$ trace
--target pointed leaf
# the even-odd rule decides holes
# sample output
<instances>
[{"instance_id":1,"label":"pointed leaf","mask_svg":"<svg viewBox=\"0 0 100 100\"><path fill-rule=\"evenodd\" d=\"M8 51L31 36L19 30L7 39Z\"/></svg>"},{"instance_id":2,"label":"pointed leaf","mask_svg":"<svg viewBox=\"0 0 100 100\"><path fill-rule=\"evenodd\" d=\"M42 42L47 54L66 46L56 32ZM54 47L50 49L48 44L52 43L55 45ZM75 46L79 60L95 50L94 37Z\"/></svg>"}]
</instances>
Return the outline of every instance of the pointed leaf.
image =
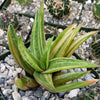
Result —
<instances>
[{"instance_id":1,"label":"pointed leaf","mask_svg":"<svg viewBox=\"0 0 100 100\"><path fill-rule=\"evenodd\" d=\"M43 50L46 44L45 40L44 29L44 3L43 3L40 8L40 9L37 13L35 19L32 31L31 40L31 46L30 44L31 53L39 60L40 60L42 53L43 55Z\"/></svg>"},{"instance_id":2,"label":"pointed leaf","mask_svg":"<svg viewBox=\"0 0 100 100\"><path fill-rule=\"evenodd\" d=\"M71 45L68 49L65 54L66 57L70 57L80 45L90 37L95 34L99 32L97 31L92 31L94 32L90 32L81 36L73 41Z\"/></svg>"},{"instance_id":3,"label":"pointed leaf","mask_svg":"<svg viewBox=\"0 0 100 100\"><path fill-rule=\"evenodd\" d=\"M62 46L58 52L57 51L56 57L63 57L67 49L68 49L72 42L74 38L77 34L82 26L82 24L79 25L75 28L64 42Z\"/></svg>"},{"instance_id":4,"label":"pointed leaf","mask_svg":"<svg viewBox=\"0 0 100 100\"><path fill-rule=\"evenodd\" d=\"M27 72L32 75L34 70L35 69L31 68L31 66L25 61L24 60L21 55L18 49L18 38L14 29L12 25L9 25L8 31L7 36L8 34L8 38L9 48L12 55L21 68L22 68Z\"/></svg>"},{"instance_id":5,"label":"pointed leaf","mask_svg":"<svg viewBox=\"0 0 100 100\"><path fill-rule=\"evenodd\" d=\"M88 72L82 72L70 73L66 73L58 72L58 73L54 75L53 80L53 81L56 86L61 84L65 84L63 83L74 80L79 78L85 75L91 71L86 71Z\"/></svg>"},{"instance_id":6,"label":"pointed leaf","mask_svg":"<svg viewBox=\"0 0 100 100\"><path fill-rule=\"evenodd\" d=\"M45 71L42 73L51 73L56 72L62 70L68 69L79 68L92 68L97 67L97 65L86 61L79 60L67 58L55 58L51 60L50 60L49 64L49 68Z\"/></svg>"},{"instance_id":7,"label":"pointed leaf","mask_svg":"<svg viewBox=\"0 0 100 100\"><path fill-rule=\"evenodd\" d=\"M34 72L34 77L35 79L40 85L44 87L51 92L55 92L55 88L53 84L52 78L52 74L43 74L36 72Z\"/></svg>"},{"instance_id":8,"label":"pointed leaf","mask_svg":"<svg viewBox=\"0 0 100 100\"><path fill-rule=\"evenodd\" d=\"M43 54L41 57L40 62L41 68L44 70L48 68L49 60L49 56L52 42L53 38L53 36L48 42L44 49Z\"/></svg>"},{"instance_id":9,"label":"pointed leaf","mask_svg":"<svg viewBox=\"0 0 100 100\"><path fill-rule=\"evenodd\" d=\"M22 41L21 36L18 41L18 48L20 52L20 53L25 61L33 68L37 71L41 72L43 70L38 66L37 62L38 63L37 59L34 57L24 45Z\"/></svg>"},{"instance_id":10,"label":"pointed leaf","mask_svg":"<svg viewBox=\"0 0 100 100\"><path fill-rule=\"evenodd\" d=\"M98 79L94 79L92 80L84 81L71 83L60 86L56 87L56 91L59 92L63 92L68 91L74 89L83 87L97 82L100 81Z\"/></svg>"},{"instance_id":11,"label":"pointed leaf","mask_svg":"<svg viewBox=\"0 0 100 100\"><path fill-rule=\"evenodd\" d=\"M62 32L60 34L56 39L52 45L51 47L50 58L50 59L54 57L56 53L61 47L64 42L68 37L72 31L73 27L74 29L75 24L74 24L72 25L71 25L68 27Z\"/></svg>"}]
</instances>

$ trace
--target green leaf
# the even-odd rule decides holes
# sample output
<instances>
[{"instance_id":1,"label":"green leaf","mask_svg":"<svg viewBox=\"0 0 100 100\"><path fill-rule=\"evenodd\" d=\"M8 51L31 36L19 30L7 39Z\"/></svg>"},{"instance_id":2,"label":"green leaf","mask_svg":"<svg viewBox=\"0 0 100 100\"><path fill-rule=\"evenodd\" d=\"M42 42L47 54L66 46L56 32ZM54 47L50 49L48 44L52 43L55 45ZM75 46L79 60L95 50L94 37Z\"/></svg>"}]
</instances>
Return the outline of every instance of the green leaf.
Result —
<instances>
[{"instance_id":1,"label":"green leaf","mask_svg":"<svg viewBox=\"0 0 100 100\"><path fill-rule=\"evenodd\" d=\"M43 3L40 8L40 9L37 13L35 19L32 31L31 39L31 43L30 48L32 54L33 54L39 61L43 53L44 48L46 44L44 32L44 3Z\"/></svg>"},{"instance_id":2,"label":"green leaf","mask_svg":"<svg viewBox=\"0 0 100 100\"><path fill-rule=\"evenodd\" d=\"M68 33L66 33L65 37L62 38L61 41L59 42L61 45L58 45L59 47L59 48L55 46L55 50L51 52L51 55L53 55L53 53L55 53L55 55L53 56L53 59L54 57L63 57L66 51L72 42L74 38L77 34L82 26L82 24L78 25L74 30L71 29L71 30L69 28ZM62 44L60 42L62 42ZM71 27L71 28L73 28ZM71 30L72 30L72 31ZM63 41L63 42L62 41ZM56 51L55 51L56 50Z\"/></svg>"},{"instance_id":3,"label":"green leaf","mask_svg":"<svg viewBox=\"0 0 100 100\"><path fill-rule=\"evenodd\" d=\"M88 72L81 72L69 73L65 73L59 72L55 74L54 73L53 80L53 81L56 86L61 84L65 84L63 83L74 80L79 78L85 75L91 71L86 71Z\"/></svg>"},{"instance_id":4,"label":"green leaf","mask_svg":"<svg viewBox=\"0 0 100 100\"><path fill-rule=\"evenodd\" d=\"M91 84L95 83L99 81L98 79L94 79L92 80L84 81L71 83L63 85L56 87L56 92L62 92L69 91L73 89L80 88Z\"/></svg>"},{"instance_id":5,"label":"green leaf","mask_svg":"<svg viewBox=\"0 0 100 100\"><path fill-rule=\"evenodd\" d=\"M19 73L17 77L15 79L15 83L18 88L22 90L28 90L28 89L36 87L38 85L35 80L20 73Z\"/></svg>"},{"instance_id":6,"label":"green leaf","mask_svg":"<svg viewBox=\"0 0 100 100\"><path fill-rule=\"evenodd\" d=\"M24 43L22 41L21 36L18 41L18 48L20 52L20 53L25 61L33 68L37 71L41 72L42 70L38 65L38 61L37 60L29 51L24 45Z\"/></svg>"},{"instance_id":7,"label":"green leaf","mask_svg":"<svg viewBox=\"0 0 100 100\"><path fill-rule=\"evenodd\" d=\"M62 58L64 57L60 58L55 58L51 60L50 60L49 64L49 68L45 71L42 73L51 73L63 70L67 69L80 68L92 68L97 67L97 65L86 61L79 60L67 58Z\"/></svg>"},{"instance_id":8,"label":"green leaf","mask_svg":"<svg viewBox=\"0 0 100 100\"><path fill-rule=\"evenodd\" d=\"M33 72L35 73L33 74L35 79L40 85L44 87L51 92L55 92L55 88L53 84L52 78L52 74L42 74L37 72Z\"/></svg>"},{"instance_id":9,"label":"green leaf","mask_svg":"<svg viewBox=\"0 0 100 100\"><path fill-rule=\"evenodd\" d=\"M53 38L53 36L48 42L44 49L43 54L41 57L40 64L42 69L44 70L48 68L49 60L49 56L52 42Z\"/></svg>"},{"instance_id":10,"label":"green leaf","mask_svg":"<svg viewBox=\"0 0 100 100\"><path fill-rule=\"evenodd\" d=\"M75 24L71 25L68 27L62 32L60 34L56 39L52 45L51 47L50 58L50 59L54 58L54 57L59 49L60 49L63 44L68 37L72 31L73 27L74 29Z\"/></svg>"},{"instance_id":11,"label":"green leaf","mask_svg":"<svg viewBox=\"0 0 100 100\"><path fill-rule=\"evenodd\" d=\"M90 32L86 34L85 34L74 40L68 49L65 54L66 57L70 57L80 45L90 37L95 34L99 32L97 31L92 31L94 32Z\"/></svg>"},{"instance_id":12,"label":"green leaf","mask_svg":"<svg viewBox=\"0 0 100 100\"><path fill-rule=\"evenodd\" d=\"M8 38L9 48L12 55L21 68L22 68L27 72L32 75L34 70L32 67L31 69L31 67L22 57L18 49L18 38L14 29L12 25L9 25L8 32L7 31Z\"/></svg>"}]
</instances>

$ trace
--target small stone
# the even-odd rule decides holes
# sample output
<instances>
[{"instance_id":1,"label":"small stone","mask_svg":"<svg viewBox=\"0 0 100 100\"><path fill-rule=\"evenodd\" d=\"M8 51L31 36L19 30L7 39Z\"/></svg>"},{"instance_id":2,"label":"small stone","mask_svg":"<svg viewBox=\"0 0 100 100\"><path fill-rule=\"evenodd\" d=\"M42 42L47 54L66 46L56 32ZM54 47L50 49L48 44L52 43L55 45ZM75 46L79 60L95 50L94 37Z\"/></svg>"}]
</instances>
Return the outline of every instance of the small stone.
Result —
<instances>
[{"instance_id":1,"label":"small stone","mask_svg":"<svg viewBox=\"0 0 100 100\"><path fill-rule=\"evenodd\" d=\"M32 19L31 17L30 20L33 24L34 20L33 17Z\"/></svg>"},{"instance_id":2,"label":"small stone","mask_svg":"<svg viewBox=\"0 0 100 100\"><path fill-rule=\"evenodd\" d=\"M7 83L11 85L12 84L14 84L14 80L10 79L6 81L8 82Z\"/></svg>"},{"instance_id":3,"label":"small stone","mask_svg":"<svg viewBox=\"0 0 100 100\"><path fill-rule=\"evenodd\" d=\"M42 95L42 90L40 89L38 89L34 92L34 96L39 97L43 96Z\"/></svg>"},{"instance_id":4,"label":"small stone","mask_svg":"<svg viewBox=\"0 0 100 100\"><path fill-rule=\"evenodd\" d=\"M6 68L4 64L0 64L0 68L1 66L0 71L0 72L4 72Z\"/></svg>"},{"instance_id":5,"label":"small stone","mask_svg":"<svg viewBox=\"0 0 100 100\"><path fill-rule=\"evenodd\" d=\"M58 30L60 34L63 30L64 29L58 29Z\"/></svg>"},{"instance_id":6,"label":"small stone","mask_svg":"<svg viewBox=\"0 0 100 100\"><path fill-rule=\"evenodd\" d=\"M50 96L50 92L46 91L43 93L43 95L47 100Z\"/></svg>"},{"instance_id":7,"label":"small stone","mask_svg":"<svg viewBox=\"0 0 100 100\"><path fill-rule=\"evenodd\" d=\"M42 100L46 100L44 96L43 96L39 99ZM47 100L48 100L48 99L47 98Z\"/></svg>"},{"instance_id":8,"label":"small stone","mask_svg":"<svg viewBox=\"0 0 100 100\"><path fill-rule=\"evenodd\" d=\"M3 92L4 95L6 96L12 93L12 90L10 89L4 89Z\"/></svg>"},{"instance_id":9,"label":"small stone","mask_svg":"<svg viewBox=\"0 0 100 100\"><path fill-rule=\"evenodd\" d=\"M68 95L69 98L72 98L77 96L79 91L81 90L79 89L73 89L75 90L71 90Z\"/></svg>"},{"instance_id":10,"label":"small stone","mask_svg":"<svg viewBox=\"0 0 100 100\"><path fill-rule=\"evenodd\" d=\"M66 92L63 92L59 93L59 96L60 98L64 96Z\"/></svg>"},{"instance_id":11,"label":"small stone","mask_svg":"<svg viewBox=\"0 0 100 100\"><path fill-rule=\"evenodd\" d=\"M21 98L20 94L16 91L15 90L12 94L13 99L16 100L21 100Z\"/></svg>"},{"instance_id":12,"label":"small stone","mask_svg":"<svg viewBox=\"0 0 100 100\"><path fill-rule=\"evenodd\" d=\"M14 91L18 91L18 89L16 85L14 85L16 84L12 85L12 90Z\"/></svg>"},{"instance_id":13,"label":"small stone","mask_svg":"<svg viewBox=\"0 0 100 100\"><path fill-rule=\"evenodd\" d=\"M0 78L0 85L3 84L4 84L5 80L4 78Z\"/></svg>"},{"instance_id":14,"label":"small stone","mask_svg":"<svg viewBox=\"0 0 100 100\"><path fill-rule=\"evenodd\" d=\"M10 69L8 73L8 77L14 76L13 75L13 71L11 70Z\"/></svg>"},{"instance_id":15,"label":"small stone","mask_svg":"<svg viewBox=\"0 0 100 100\"><path fill-rule=\"evenodd\" d=\"M16 77L17 76L17 72L15 71L13 71L13 77Z\"/></svg>"},{"instance_id":16,"label":"small stone","mask_svg":"<svg viewBox=\"0 0 100 100\"><path fill-rule=\"evenodd\" d=\"M53 97L48 100L55 100L55 97Z\"/></svg>"},{"instance_id":17,"label":"small stone","mask_svg":"<svg viewBox=\"0 0 100 100\"><path fill-rule=\"evenodd\" d=\"M16 72L19 73L21 73L22 69L23 68L16 68Z\"/></svg>"},{"instance_id":18,"label":"small stone","mask_svg":"<svg viewBox=\"0 0 100 100\"><path fill-rule=\"evenodd\" d=\"M10 65L14 66L16 63L14 60L15 59L11 59L7 58L7 60L5 59L6 62Z\"/></svg>"},{"instance_id":19,"label":"small stone","mask_svg":"<svg viewBox=\"0 0 100 100\"><path fill-rule=\"evenodd\" d=\"M21 90L19 92L21 96L24 96L25 94L25 92Z\"/></svg>"},{"instance_id":20,"label":"small stone","mask_svg":"<svg viewBox=\"0 0 100 100\"><path fill-rule=\"evenodd\" d=\"M35 93L32 91L26 91L25 96L28 96L26 97L33 95Z\"/></svg>"}]
</instances>

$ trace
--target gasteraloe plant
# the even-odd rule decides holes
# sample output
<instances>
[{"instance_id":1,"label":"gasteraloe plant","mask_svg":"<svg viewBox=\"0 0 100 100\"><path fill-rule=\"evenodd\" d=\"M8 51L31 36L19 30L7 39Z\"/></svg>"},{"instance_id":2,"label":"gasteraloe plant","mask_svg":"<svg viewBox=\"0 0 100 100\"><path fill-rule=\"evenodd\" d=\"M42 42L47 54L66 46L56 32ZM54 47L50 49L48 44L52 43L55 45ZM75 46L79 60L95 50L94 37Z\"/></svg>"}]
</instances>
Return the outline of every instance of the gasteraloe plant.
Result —
<instances>
[{"instance_id":1,"label":"gasteraloe plant","mask_svg":"<svg viewBox=\"0 0 100 100\"><path fill-rule=\"evenodd\" d=\"M52 44L53 38L53 37L46 43L45 37L44 34L44 4L42 4L39 11L37 12L34 23L32 31L31 39L30 44L30 49L28 49L25 47L21 37L19 38L18 38L14 29L12 25L9 26L8 31L8 35L9 47L12 54L14 58L21 68L22 67L28 73L31 75L31 78L26 77L28 76L23 76L22 74L18 74L18 76L15 80L15 83L18 87L19 88L23 90L27 90L28 89L36 86L39 84L47 89L48 91L56 93L66 91L68 91L72 89L79 88L83 87L96 82L99 80L97 79L95 79L86 81L67 83L68 82L77 79L85 75L91 71L84 72L66 73L60 72L63 70L79 68L93 68L98 66L95 64L80 60L79 60L68 58L66 57L70 57L79 46L87 39L94 34L96 34L98 31L89 32L89 33L83 35L76 39L74 39L74 38L79 31L80 27L81 29L82 24L79 25L74 29L75 24L72 25L65 29L56 39Z\"/></svg>"}]
</instances>

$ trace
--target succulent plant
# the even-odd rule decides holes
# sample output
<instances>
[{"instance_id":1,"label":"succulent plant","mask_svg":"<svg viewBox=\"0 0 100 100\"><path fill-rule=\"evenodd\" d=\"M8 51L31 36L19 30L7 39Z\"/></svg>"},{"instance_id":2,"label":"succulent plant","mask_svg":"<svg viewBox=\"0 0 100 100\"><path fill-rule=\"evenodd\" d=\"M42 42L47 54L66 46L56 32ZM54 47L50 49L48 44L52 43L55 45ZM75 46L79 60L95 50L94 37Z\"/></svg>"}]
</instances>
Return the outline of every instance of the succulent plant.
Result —
<instances>
[{"instance_id":1,"label":"succulent plant","mask_svg":"<svg viewBox=\"0 0 100 100\"><path fill-rule=\"evenodd\" d=\"M93 41L91 45L91 49L94 56L98 58L100 58L100 34L98 34L93 37Z\"/></svg>"},{"instance_id":2,"label":"succulent plant","mask_svg":"<svg viewBox=\"0 0 100 100\"><path fill-rule=\"evenodd\" d=\"M15 0L18 1L19 4L24 5L24 6L30 4L28 3L32 2L32 0Z\"/></svg>"},{"instance_id":3,"label":"succulent plant","mask_svg":"<svg viewBox=\"0 0 100 100\"><path fill-rule=\"evenodd\" d=\"M13 28L16 28L18 24L18 21L16 15L7 11L3 11L1 14L0 19L0 24L1 22L0 27L0 28L7 29L9 25L10 24L11 24L15 27Z\"/></svg>"},{"instance_id":4,"label":"succulent plant","mask_svg":"<svg viewBox=\"0 0 100 100\"><path fill-rule=\"evenodd\" d=\"M97 65L92 63L80 60L68 58L66 57L70 57L79 46L87 39L91 36L97 33L99 31L93 31L83 35L76 39L73 38L76 36L80 29L82 25L82 24L79 25L74 29L75 24L72 25L65 29L56 39L52 44L53 38L53 37L46 43L44 32L44 3L43 3L40 8L35 17L35 19L32 31L30 43L30 47L31 48L27 49L22 41L22 37L18 38L14 29L12 25L9 26L8 31L8 36L9 48L14 58L21 68L23 68L26 72L30 74L31 78L28 78L28 76L25 76L18 74L18 77L15 78L15 83L19 89L26 90L30 88L35 87L40 84L42 86L48 90L49 91L55 93L72 90L72 89L79 88L83 87L96 82L99 80L97 79L95 79L86 81L67 83L68 82L77 79L85 75L91 71L84 72L66 73L62 72L62 70L72 69L79 68L93 68L97 67Z\"/></svg>"},{"instance_id":5,"label":"succulent plant","mask_svg":"<svg viewBox=\"0 0 100 100\"><path fill-rule=\"evenodd\" d=\"M98 1L93 5L93 13L96 18L100 20L100 0L96 0Z\"/></svg>"},{"instance_id":6,"label":"succulent plant","mask_svg":"<svg viewBox=\"0 0 100 100\"><path fill-rule=\"evenodd\" d=\"M63 16L69 14L70 7L69 2L69 0L45 0L45 2L49 11L51 14L52 15L54 15L52 16L58 19L62 18Z\"/></svg>"}]
</instances>

